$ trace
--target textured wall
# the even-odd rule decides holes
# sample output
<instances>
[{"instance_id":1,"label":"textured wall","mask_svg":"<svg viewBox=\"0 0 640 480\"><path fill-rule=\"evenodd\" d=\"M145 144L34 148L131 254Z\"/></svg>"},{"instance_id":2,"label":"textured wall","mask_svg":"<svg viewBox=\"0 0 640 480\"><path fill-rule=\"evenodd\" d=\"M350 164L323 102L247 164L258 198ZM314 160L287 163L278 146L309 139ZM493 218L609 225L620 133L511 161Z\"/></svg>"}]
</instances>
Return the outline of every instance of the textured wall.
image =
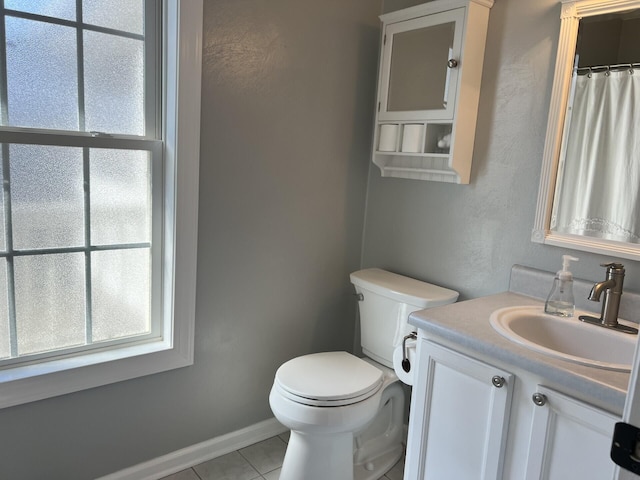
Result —
<instances>
[{"instance_id":1,"label":"textured wall","mask_svg":"<svg viewBox=\"0 0 640 480\"><path fill-rule=\"evenodd\" d=\"M377 167L370 168L363 256L363 266L378 266L434 282L461 292L461 300L506 290L511 266L516 263L551 271L561 268L561 254L569 253L581 258L572 268L576 277L594 281L604 279L604 269L598 265L613 258L531 243L530 237L533 226L560 22L560 3L555 0L496 0L490 16L470 185L452 185L410 180L382 178ZM640 291L640 269L637 262L621 260L627 268L626 288ZM385 0L383 10L387 12L421 3L409 0Z\"/></svg>"},{"instance_id":2,"label":"textured wall","mask_svg":"<svg viewBox=\"0 0 640 480\"><path fill-rule=\"evenodd\" d=\"M381 2L368 0L269 0L205 0L198 270L195 366L0 411L0 479L65 480L94 478L270 418L268 395L276 368L285 360L299 354L328 349L351 349L356 307L347 275L359 266L373 110Z\"/></svg>"},{"instance_id":3,"label":"textured wall","mask_svg":"<svg viewBox=\"0 0 640 480\"><path fill-rule=\"evenodd\" d=\"M359 265L362 222L366 218L363 265L380 266L455 288L465 299L507 289L510 265L518 263L555 271L565 250L530 243L559 27L559 3L555 0L497 0L491 12L471 184L464 186L381 178L377 167L370 168L366 217L364 204L370 149L378 43L379 0L269 0L205 0L199 259L195 366L0 411L0 478L69 480L94 478L269 418L267 396L275 369L283 360L304 352L351 347L355 312L347 274ZM577 277L594 280L603 278L602 256L573 252L581 259L574 269ZM628 262L627 286L639 292L640 272L635 262ZM406 0L386 0L385 12L417 3Z\"/></svg>"}]
</instances>

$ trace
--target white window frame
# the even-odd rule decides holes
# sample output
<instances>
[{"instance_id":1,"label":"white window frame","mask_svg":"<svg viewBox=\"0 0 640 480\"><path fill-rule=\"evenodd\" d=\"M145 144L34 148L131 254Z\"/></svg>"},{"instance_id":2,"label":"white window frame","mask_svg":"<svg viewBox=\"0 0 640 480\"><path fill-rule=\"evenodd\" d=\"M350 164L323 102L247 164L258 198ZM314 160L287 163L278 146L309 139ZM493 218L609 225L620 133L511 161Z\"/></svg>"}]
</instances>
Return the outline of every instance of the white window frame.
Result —
<instances>
[{"instance_id":1,"label":"white window frame","mask_svg":"<svg viewBox=\"0 0 640 480\"><path fill-rule=\"evenodd\" d=\"M154 342L90 351L73 356L20 365L0 370L0 409L186 366L193 365L194 343L198 203L199 152L200 140L200 109L203 0L164 0L166 66L164 106L165 172L165 196L163 234L165 257L163 261L163 308L166 314L161 339Z\"/></svg>"}]
</instances>

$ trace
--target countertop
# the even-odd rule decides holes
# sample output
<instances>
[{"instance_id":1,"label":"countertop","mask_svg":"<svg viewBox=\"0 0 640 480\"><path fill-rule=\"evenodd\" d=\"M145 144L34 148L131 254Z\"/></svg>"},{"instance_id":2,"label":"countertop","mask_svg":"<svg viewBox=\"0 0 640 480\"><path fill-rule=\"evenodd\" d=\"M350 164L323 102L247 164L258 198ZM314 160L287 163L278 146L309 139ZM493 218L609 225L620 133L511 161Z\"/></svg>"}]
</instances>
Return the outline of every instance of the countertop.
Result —
<instances>
[{"instance_id":1,"label":"countertop","mask_svg":"<svg viewBox=\"0 0 640 480\"><path fill-rule=\"evenodd\" d=\"M616 414L621 415L624 406L629 380L629 373L609 370L586 366L547 356L519 345L504 337L494 330L488 321L491 313L500 308L514 306L538 305L542 308L545 303L538 299L517 293L506 292L412 313L409 318L410 324L453 345L459 346L462 350L471 354L475 352L486 358L495 360L497 366L517 368L533 374L544 380L546 386L554 388Z\"/></svg>"}]
</instances>

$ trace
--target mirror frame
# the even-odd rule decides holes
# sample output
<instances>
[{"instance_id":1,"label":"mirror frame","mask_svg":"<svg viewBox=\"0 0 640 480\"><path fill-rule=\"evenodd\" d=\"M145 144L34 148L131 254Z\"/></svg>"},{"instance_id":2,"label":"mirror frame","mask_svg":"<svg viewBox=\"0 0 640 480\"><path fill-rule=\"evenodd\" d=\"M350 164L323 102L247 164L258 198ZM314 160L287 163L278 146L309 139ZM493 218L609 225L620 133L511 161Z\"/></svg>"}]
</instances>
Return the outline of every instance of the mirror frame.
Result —
<instances>
[{"instance_id":1,"label":"mirror frame","mask_svg":"<svg viewBox=\"0 0 640 480\"><path fill-rule=\"evenodd\" d=\"M531 238L533 242L575 249L589 252L635 260L640 260L640 244L634 244L569 234L563 234L551 231L550 226L559 160L564 128L564 123L572 76L579 22L581 18L640 8L640 0L561 0L561 23L555 69L545 142L534 226Z\"/></svg>"}]
</instances>

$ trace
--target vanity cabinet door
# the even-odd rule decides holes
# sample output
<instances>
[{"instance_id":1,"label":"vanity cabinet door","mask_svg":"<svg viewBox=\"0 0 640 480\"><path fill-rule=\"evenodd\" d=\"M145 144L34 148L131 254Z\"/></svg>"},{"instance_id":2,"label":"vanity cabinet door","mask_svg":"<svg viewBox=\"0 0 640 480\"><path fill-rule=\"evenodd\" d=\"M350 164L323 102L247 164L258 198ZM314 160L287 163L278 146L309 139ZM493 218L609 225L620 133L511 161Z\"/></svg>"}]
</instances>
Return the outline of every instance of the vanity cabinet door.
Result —
<instances>
[{"instance_id":1,"label":"vanity cabinet door","mask_svg":"<svg viewBox=\"0 0 640 480\"><path fill-rule=\"evenodd\" d=\"M534 409L529 448L529 454L525 480L547 480L588 479L609 480L613 478L615 465L609 456L614 425L620 419L616 416L547 388L539 386L533 398Z\"/></svg>"},{"instance_id":2,"label":"vanity cabinet door","mask_svg":"<svg viewBox=\"0 0 640 480\"><path fill-rule=\"evenodd\" d=\"M514 378L510 373L466 356L425 339L419 339L416 379L413 387L404 480L427 480L449 479L464 480L479 479L488 480L501 478L506 436Z\"/></svg>"}]
</instances>

